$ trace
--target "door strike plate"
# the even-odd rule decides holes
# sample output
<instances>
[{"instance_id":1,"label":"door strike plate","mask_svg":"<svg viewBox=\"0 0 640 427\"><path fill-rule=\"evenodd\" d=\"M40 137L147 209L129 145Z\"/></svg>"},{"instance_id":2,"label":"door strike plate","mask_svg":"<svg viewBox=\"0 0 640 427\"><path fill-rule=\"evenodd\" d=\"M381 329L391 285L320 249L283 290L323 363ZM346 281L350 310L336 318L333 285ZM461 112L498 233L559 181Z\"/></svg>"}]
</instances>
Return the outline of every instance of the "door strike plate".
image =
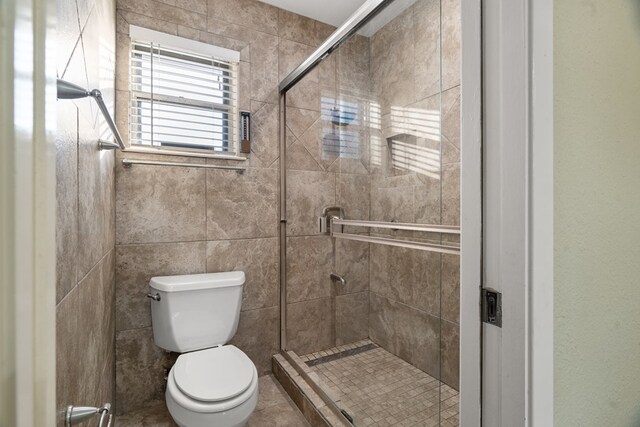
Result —
<instances>
[{"instance_id":1,"label":"door strike plate","mask_svg":"<svg viewBox=\"0 0 640 427\"><path fill-rule=\"evenodd\" d=\"M486 288L482 290L482 321L489 324L499 327L502 327L502 298L501 293L492 289Z\"/></svg>"}]
</instances>

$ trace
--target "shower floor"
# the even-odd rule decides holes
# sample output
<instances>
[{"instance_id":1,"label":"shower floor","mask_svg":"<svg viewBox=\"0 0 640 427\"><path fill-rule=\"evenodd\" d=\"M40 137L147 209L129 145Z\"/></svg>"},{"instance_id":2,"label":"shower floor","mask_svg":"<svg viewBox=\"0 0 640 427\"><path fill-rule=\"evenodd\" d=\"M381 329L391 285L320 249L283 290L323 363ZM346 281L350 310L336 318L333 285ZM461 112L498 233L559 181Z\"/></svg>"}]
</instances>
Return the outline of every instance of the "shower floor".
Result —
<instances>
[{"instance_id":1,"label":"shower floor","mask_svg":"<svg viewBox=\"0 0 640 427\"><path fill-rule=\"evenodd\" d=\"M353 417L355 426L430 426L457 427L459 423L459 399L457 391L380 347L368 340L299 357L319 377L321 386L340 408Z\"/></svg>"}]
</instances>

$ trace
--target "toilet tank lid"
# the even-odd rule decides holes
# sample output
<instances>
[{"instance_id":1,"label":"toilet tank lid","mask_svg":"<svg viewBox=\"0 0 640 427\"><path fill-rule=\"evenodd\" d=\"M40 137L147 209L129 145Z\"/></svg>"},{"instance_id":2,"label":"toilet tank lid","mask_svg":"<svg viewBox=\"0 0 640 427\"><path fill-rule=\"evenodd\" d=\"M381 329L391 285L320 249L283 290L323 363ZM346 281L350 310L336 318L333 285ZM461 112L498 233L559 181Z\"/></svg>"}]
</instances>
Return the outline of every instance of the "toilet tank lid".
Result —
<instances>
[{"instance_id":1,"label":"toilet tank lid","mask_svg":"<svg viewBox=\"0 0 640 427\"><path fill-rule=\"evenodd\" d=\"M242 286L245 282L245 275L243 271L235 271L231 272L210 273L200 274L185 275L169 276L163 276L153 277L150 281L150 287L156 290L166 292L176 292L198 290L238 286Z\"/></svg>"}]
</instances>

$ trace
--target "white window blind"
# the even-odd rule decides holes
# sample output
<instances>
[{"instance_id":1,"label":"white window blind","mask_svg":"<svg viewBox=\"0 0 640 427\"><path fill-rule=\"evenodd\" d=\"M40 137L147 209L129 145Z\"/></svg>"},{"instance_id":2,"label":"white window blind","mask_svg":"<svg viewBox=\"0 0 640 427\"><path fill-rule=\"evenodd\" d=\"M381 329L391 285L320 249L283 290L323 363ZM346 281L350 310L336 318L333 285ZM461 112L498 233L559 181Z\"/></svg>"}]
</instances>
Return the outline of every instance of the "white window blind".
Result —
<instances>
[{"instance_id":1,"label":"white window blind","mask_svg":"<svg viewBox=\"0 0 640 427\"><path fill-rule=\"evenodd\" d=\"M221 60L211 56L201 55L162 46L157 43L132 40L131 48L130 83L131 87L130 124L129 134L131 145L145 146L166 150L237 153L237 112L238 62Z\"/></svg>"}]
</instances>

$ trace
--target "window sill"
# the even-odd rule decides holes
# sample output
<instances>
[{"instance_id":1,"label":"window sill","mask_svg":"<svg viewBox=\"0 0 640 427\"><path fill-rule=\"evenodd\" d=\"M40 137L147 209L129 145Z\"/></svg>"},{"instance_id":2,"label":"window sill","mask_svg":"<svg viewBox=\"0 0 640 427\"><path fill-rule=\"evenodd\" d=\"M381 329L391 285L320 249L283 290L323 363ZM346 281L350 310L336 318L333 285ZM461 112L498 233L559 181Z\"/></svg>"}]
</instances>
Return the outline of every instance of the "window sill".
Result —
<instances>
[{"instance_id":1,"label":"window sill","mask_svg":"<svg viewBox=\"0 0 640 427\"><path fill-rule=\"evenodd\" d=\"M159 155L175 156L218 159L220 160L241 161L245 161L249 158L231 154L214 154L190 152L190 151L169 150L149 149L138 147L133 148L129 147L121 151L132 153L139 153Z\"/></svg>"}]
</instances>

